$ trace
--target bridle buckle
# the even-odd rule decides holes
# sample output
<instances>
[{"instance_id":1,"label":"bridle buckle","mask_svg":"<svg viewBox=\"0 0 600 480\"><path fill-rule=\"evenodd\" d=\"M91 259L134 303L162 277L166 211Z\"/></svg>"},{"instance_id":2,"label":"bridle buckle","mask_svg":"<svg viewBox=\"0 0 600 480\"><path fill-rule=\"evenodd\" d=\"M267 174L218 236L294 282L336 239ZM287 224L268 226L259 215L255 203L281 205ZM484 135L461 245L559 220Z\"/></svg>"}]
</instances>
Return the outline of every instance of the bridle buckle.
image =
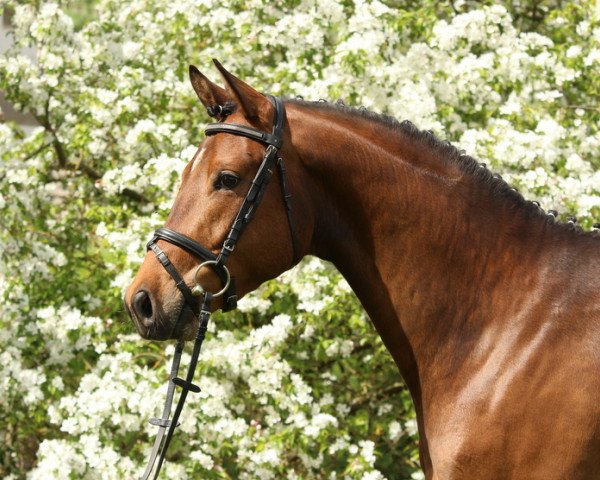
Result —
<instances>
[{"instance_id":1,"label":"bridle buckle","mask_svg":"<svg viewBox=\"0 0 600 480\"><path fill-rule=\"evenodd\" d=\"M227 238L223 244L223 247L221 247L231 253L232 252L233 252L235 248L235 244L232 239L228 238Z\"/></svg>"}]
</instances>

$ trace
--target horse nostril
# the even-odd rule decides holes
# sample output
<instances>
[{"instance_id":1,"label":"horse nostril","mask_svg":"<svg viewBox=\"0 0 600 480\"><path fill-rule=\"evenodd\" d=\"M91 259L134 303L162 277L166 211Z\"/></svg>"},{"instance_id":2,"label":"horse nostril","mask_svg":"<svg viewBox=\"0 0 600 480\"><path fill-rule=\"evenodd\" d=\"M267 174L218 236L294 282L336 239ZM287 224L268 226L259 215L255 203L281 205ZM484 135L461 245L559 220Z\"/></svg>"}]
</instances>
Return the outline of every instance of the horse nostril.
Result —
<instances>
[{"instance_id":1,"label":"horse nostril","mask_svg":"<svg viewBox=\"0 0 600 480\"><path fill-rule=\"evenodd\" d=\"M144 326L148 327L151 326L154 320L153 317L153 311L152 302L148 293L143 290L139 290L135 295L132 301L132 306L138 318Z\"/></svg>"}]
</instances>

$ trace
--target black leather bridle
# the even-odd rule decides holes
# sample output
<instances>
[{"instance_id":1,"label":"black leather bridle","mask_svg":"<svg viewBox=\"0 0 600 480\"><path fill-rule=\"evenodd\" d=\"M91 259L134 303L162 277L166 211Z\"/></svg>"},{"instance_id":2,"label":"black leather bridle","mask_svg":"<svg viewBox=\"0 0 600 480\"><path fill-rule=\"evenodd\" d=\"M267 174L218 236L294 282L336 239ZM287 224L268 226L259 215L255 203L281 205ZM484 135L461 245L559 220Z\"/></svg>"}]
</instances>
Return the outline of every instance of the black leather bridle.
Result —
<instances>
[{"instance_id":1,"label":"black leather bridle","mask_svg":"<svg viewBox=\"0 0 600 480\"><path fill-rule=\"evenodd\" d=\"M210 308L213 298L224 295L222 311L230 311L237 307L237 298L234 279L230 275L225 263L234 250L241 234L253 217L262 199L275 167L278 169L281 190L290 232L293 256L292 265L298 261L298 246L284 164L279 152L283 142L283 130L285 118L285 109L282 100L276 97L268 96L275 109L272 133L267 133L244 125L222 122L209 124L205 130L205 136L221 133L227 133L246 137L261 143L267 147L260 165L219 253L214 253L189 237L168 228L158 228L146 248L153 251L156 257L173 279L184 298L185 305L198 320L199 326L195 339L189 367L185 380L177 376L184 345L184 340L178 340L175 351L168 383L167 396L161 418L150 419L150 423L159 427L150 458L141 480L148 480L153 471L156 459L159 459L153 478L158 478L168 448L185 402L188 392L200 393L200 388L192 382L202 343L204 339L210 315ZM156 243L160 240L166 241L185 250L202 261L195 270L194 285L191 289L166 254ZM209 266L218 275L224 287L218 292L207 292L198 282L199 271ZM176 385L182 389L173 417L169 418ZM183 312L183 308L173 328L173 332L177 331Z\"/></svg>"}]
</instances>

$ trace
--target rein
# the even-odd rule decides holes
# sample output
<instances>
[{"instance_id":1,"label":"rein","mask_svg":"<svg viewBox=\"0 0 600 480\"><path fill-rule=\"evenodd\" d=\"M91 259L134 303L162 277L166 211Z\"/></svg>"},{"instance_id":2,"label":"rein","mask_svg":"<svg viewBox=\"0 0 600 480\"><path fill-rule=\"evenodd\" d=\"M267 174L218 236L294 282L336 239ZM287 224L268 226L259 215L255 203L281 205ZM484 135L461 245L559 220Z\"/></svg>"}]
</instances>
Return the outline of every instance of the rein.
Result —
<instances>
[{"instance_id":1,"label":"rein","mask_svg":"<svg viewBox=\"0 0 600 480\"><path fill-rule=\"evenodd\" d=\"M261 201L276 165L279 174L281 191L291 238L293 256L292 265L299 261L296 231L292 216L291 197L288 189L284 164L279 152L283 142L283 129L285 118L285 110L282 100L276 97L268 96L275 108L274 120L272 133L266 133L248 126L230 123L213 123L206 126L205 135L224 133L247 137L263 144L267 147L260 165L219 253L214 253L188 236L164 227L156 230L147 245L147 250L152 250L158 260L174 280L184 299L185 305L198 321L199 326L195 339L189 366L185 379L177 376L185 341L179 339L177 343L169 377L166 398L161 418L153 418L149 422L159 428L146 469L140 480L148 480L154 471L154 480L158 477L187 396L189 392L200 393L200 388L192 382L201 348L207 329L213 299L224 295L222 309L227 312L237 307L237 298L235 283L228 270L226 264L247 224L251 221ZM191 289L166 254L157 244L160 239L185 250L202 261L196 269L194 276L194 284ZM210 268L217 274L224 287L218 292L207 292L199 283L198 275L204 267ZM182 388L172 419L170 417L176 386ZM183 314L183 308L172 330L176 332ZM157 458L158 463L154 469Z\"/></svg>"}]
</instances>

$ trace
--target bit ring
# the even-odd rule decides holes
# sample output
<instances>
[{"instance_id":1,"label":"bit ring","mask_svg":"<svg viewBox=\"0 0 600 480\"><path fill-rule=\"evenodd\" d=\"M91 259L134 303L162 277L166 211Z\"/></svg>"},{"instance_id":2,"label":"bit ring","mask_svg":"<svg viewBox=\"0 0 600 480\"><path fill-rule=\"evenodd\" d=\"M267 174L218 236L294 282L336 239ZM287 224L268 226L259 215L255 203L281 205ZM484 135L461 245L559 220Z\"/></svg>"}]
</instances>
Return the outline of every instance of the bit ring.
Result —
<instances>
[{"instance_id":1,"label":"bit ring","mask_svg":"<svg viewBox=\"0 0 600 480\"><path fill-rule=\"evenodd\" d=\"M197 268L194 275L194 285L191 291L193 296L200 296L207 292L199 283L198 276L200 271L203 267L212 265L216 265L219 263L215 260L209 260L200 264ZM224 294L227 290L230 284L231 280L230 272L225 265L221 265L226 274L226 280L225 284L223 288L217 292L212 294L214 297L218 297Z\"/></svg>"}]
</instances>

